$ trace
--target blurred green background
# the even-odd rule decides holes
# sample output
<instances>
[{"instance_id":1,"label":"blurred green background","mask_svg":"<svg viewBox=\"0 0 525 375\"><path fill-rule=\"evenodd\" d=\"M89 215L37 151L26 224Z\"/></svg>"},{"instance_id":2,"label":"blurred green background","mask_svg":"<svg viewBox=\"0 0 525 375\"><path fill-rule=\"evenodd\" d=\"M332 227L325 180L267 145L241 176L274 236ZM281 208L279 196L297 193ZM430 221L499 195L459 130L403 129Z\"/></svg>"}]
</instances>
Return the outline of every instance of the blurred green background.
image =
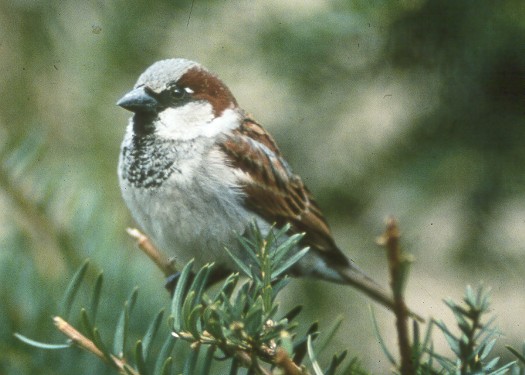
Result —
<instances>
[{"instance_id":1,"label":"blurred green background","mask_svg":"<svg viewBox=\"0 0 525 375\"><path fill-rule=\"evenodd\" d=\"M519 347L525 336L525 198L525 4L522 0L482 1L431 0L381 1L318 0L222 1L48 1L10 0L0 2L0 374L69 374L81 368L83 374L113 374L91 356L77 350L50 352L28 347L12 337L15 331L41 341L64 341L52 326L51 316L57 312L62 294L75 269L88 257L94 265L90 279L102 268L105 275L105 292L98 323L109 336L124 301L134 286L140 286L135 318L132 331L142 335L148 322L168 301L161 275L125 234L125 228L134 225L120 196L116 174L119 146L129 114L114 105L149 64L162 58L181 57L197 60L218 74L230 87L241 105L271 131L296 173L301 175L323 208L341 248L376 279L387 285L385 257L374 243L390 213L400 220L404 248L415 256L407 293L409 305L421 314L451 320L441 301L447 295L459 300L466 284L482 283L493 288L493 309L502 333L499 352L505 342ZM348 288L309 280L295 280L282 297L285 308L304 303L303 322L318 320L325 329L339 315L345 316L343 327L327 354L347 348L372 371L385 374L389 367L373 335L366 298ZM392 315L377 306L381 327L392 349L396 342ZM436 345L445 345L436 332Z\"/></svg>"}]
</instances>

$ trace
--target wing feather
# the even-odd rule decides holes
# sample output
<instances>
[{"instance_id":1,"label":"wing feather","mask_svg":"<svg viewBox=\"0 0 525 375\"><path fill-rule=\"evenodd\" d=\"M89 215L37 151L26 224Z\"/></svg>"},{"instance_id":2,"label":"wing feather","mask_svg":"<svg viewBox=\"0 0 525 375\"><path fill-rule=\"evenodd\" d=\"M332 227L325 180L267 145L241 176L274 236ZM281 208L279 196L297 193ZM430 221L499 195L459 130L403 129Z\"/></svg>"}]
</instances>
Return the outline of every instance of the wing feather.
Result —
<instances>
[{"instance_id":1,"label":"wing feather","mask_svg":"<svg viewBox=\"0 0 525 375\"><path fill-rule=\"evenodd\" d=\"M302 243L317 252L328 262L340 265L348 264L348 260L337 247L333 238L329 227L319 207L299 176L295 175L282 156L272 137L258 123L247 117L240 127L236 129L221 142L220 146L232 166L239 169L247 178L243 179L242 189L245 193L245 206L271 223L275 223L279 226L290 223L292 233L306 232Z\"/></svg>"}]
</instances>

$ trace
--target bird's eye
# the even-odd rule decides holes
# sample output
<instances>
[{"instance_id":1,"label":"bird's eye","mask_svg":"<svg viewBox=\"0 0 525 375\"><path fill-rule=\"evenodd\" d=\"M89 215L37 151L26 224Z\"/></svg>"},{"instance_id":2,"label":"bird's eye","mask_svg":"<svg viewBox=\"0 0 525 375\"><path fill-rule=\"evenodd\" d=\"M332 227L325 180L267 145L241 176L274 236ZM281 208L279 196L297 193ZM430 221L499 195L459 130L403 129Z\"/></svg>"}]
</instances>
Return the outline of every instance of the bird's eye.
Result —
<instances>
[{"instance_id":1,"label":"bird's eye","mask_svg":"<svg viewBox=\"0 0 525 375\"><path fill-rule=\"evenodd\" d=\"M175 83L170 83L167 88L170 96L171 96L171 98L178 101L185 98L191 91L190 91L186 88L181 87Z\"/></svg>"},{"instance_id":2,"label":"bird's eye","mask_svg":"<svg viewBox=\"0 0 525 375\"><path fill-rule=\"evenodd\" d=\"M178 87L173 87L171 88L170 89L170 93L172 97L173 98L179 100L185 97L186 93L187 92L183 89Z\"/></svg>"},{"instance_id":3,"label":"bird's eye","mask_svg":"<svg viewBox=\"0 0 525 375\"><path fill-rule=\"evenodd\" d=\"M188 87L180 86L175 82L171 82L166 85L164 90L159 94L159 100L163 106L168 107L179 106L191 100L191 96L194 92Z\"/></svg>"}]
</instances>

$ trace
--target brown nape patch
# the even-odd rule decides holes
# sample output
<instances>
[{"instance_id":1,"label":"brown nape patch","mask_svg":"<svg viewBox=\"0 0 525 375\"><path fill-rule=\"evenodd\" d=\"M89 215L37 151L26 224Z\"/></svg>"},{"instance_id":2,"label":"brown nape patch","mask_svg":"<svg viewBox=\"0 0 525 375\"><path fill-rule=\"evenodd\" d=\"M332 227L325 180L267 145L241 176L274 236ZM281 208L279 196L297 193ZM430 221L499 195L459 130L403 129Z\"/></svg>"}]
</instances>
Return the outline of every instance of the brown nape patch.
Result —
<instances>
[{"instance_id":1,"label":"brown nape patch","mask_svg":"<svg viewBox=\"0 0 525 375\"><path fill-rule=\"evenodd\" d=\"M216 116L220 116L224 110L232 106L236 106L237 104L236 100L231 92L221 80L207 71L199 67L194 67L181 76L177 84L182 88L187 87L195 92L191 96L197 100L204 100L209 102L212 106Z\"/></svg>"}]
</instances>

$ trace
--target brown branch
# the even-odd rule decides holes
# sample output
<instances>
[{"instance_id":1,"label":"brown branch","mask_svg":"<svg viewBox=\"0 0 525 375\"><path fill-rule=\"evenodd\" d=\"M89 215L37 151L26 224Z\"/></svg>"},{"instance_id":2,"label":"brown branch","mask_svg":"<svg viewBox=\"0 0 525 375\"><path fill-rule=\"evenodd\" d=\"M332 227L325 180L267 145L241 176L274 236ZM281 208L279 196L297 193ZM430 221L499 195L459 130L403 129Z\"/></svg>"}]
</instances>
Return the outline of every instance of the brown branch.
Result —
<instances>
[{"instance_id":1,"label":"brown branch","mask_svg":"<svg viewBox=\"0 0 525 375\"><path fill-rule=\"evenodd\" d=\"M172 275L177 271L174 267L173 262L169 259L154 246L147 236L137 229L133 228L127 228L127 232L131 237L135 239L140 250L142 250L157 266L163 273L167 277Z\"/></svg>"},{"instance_id":2,"label":"brown branch","mask_svg":"<svg viewBox=\"0 0 525 375\"><path fill-rule=\"evenodd\" d=\"M109 362L108 358L104 354L91 340L86 337L66 321L59 316L55 316L53 319L54 323L58 330L66 336L77 346L93 354L102 360L107 363ZM112 355L111 356L111 362L118 368L120 373L125 374L130 373L134 375L138 375L140 374L130 367L126 366L126 362Z\"/></svg>"},{"instance_id":3,"label":"brown branch","mask_svg":"<svg viewBox=\"0 0 525 375\"><path fill-rule=\"evenodd\" d=\"M282 348L278 348L273 361L276 366L283 370L285 375L304 375L305 373L302 368L297 365L289 356L287 352Z\"/></svg>"},{"instance_id":4,"label":"brown branch","mask_svg":"<svg viewBox=\"0 0 525 375\"><path fill-rule=\"evenodd\" d=\"M262 367L257 363L254 364L254 362L251 356L245 351L238 350L235 354L235 357L242 363L243 367L250 368L248 369L252 369L257 373L263 375L271 375L271 372L270 372Z\"/></svg>"},{"instance_id":5,"label":"brown branch","mask_svg":"<svg viewBox=\"0 0 525 375\"><path fill-rule=\"evenodd\" d=\"M406 256L402 253L399 243L400 234L397 222L394 218L389 218L387 222L386 230L381 239L381 243L386 247L390 274L390 284L393 292L394 300L394 311L396 318L396 324L399 348L401 359L401 366L400 370L402 375L411 375L415 373L408 331L408 326L409 312L405 303L403 295L404 271L409 261Z\"/></svg>"}]
</instances>

